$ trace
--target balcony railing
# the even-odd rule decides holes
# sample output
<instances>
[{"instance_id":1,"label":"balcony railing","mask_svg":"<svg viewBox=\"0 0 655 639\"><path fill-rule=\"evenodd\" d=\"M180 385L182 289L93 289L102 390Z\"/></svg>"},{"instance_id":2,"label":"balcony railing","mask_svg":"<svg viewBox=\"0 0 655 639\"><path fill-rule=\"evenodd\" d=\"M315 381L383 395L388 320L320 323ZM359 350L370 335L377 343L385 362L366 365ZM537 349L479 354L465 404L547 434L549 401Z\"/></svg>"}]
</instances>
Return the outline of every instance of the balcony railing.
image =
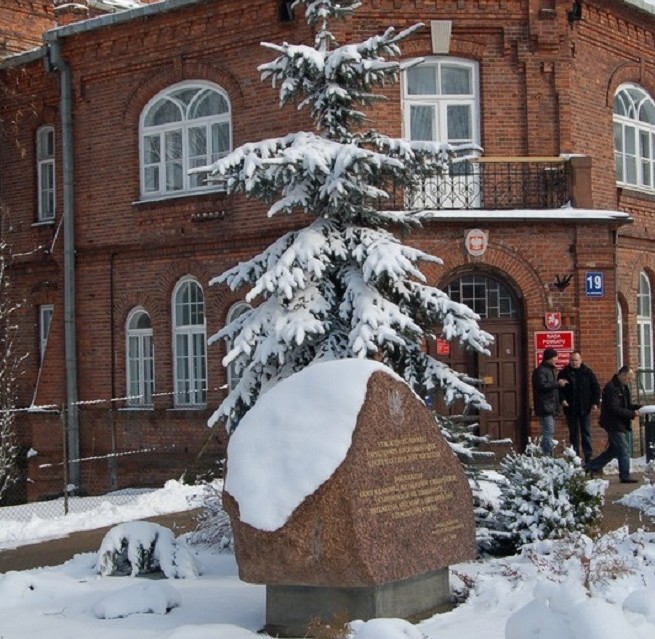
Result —
<instances>
[{"instance_id":1,"label":"balcony railing","mask_svg":"<svg viewBox=\"0 0 655 639\"><path fill-rule=\"evenodd\" d=\"M390 208L441 210L446 209L460 210L481 208L490 210L525 209L547 209L560 208L571 200L571 162L561 158L482 158L454 163L447 174L430 177L420 182L416 187L409 189L393 188L391 195Z\"/></svg>"}]
</instances>

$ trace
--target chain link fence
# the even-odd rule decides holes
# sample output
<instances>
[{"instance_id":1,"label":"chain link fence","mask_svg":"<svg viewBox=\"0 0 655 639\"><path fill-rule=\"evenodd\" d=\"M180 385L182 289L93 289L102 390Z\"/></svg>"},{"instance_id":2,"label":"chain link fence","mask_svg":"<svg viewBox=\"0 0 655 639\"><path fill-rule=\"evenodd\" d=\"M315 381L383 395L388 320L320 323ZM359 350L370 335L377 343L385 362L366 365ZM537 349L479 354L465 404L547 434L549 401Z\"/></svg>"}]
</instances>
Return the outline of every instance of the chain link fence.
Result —
<instances>
[{"instance_id":1,"label":"chain link fence","mask_svg":"<svg viewBox=\"0 0 655 639\"><path fill-rule=\"evenodd\" d=\"M129 504L143 494L164 486L169 479L193 484L223 476L224 444L213 429L207 429L205 415L165 410L143 412L118 410L98 404L84 407L79 413L80 457L71 458L68 451L66 413L64 409L49 407L45 410L25 412L17 422L17 451L11 472L13 476L0 499L0 527L3 521L26 521L35 517L49 518L92 510L103 504L108 508ZM22 442L21 429L30 433L31 440L41 442L39 451Z\"/></svg>"}]
</instances>

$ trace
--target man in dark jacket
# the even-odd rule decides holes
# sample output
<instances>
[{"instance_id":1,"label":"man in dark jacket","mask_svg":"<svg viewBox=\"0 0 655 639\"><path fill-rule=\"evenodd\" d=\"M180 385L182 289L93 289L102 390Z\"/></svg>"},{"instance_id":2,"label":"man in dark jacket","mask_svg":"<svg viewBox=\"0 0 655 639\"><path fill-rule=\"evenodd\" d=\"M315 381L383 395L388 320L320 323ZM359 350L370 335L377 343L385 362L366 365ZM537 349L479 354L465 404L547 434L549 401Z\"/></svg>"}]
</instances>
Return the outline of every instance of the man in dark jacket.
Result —
<instances>
[{"instance_id":1,"label":"man in dark jacket","mask_svg":"<svg viewBox=\"0 0 655 639\"><path fill-rule=\"evenodd\" d=\"M603 388L600 418L600 424L608 433L608 445L605 451L585 465L585 470L592 474L599 471L610 461L614 458L618 459L620 482L625 483L637 483L637 480L630 477L630 459L626 434L632 429L631 422L638 414L639 405L632 403L628 384L634 379L634 372L629 366L622 366L609 382Z\"/></svg>"},{"instance_id":2,"label":"man in dark jacket","mask_svg":"<svg viewBox=\"0 0 655 639\"><path fill-rule=\"evenodd\" d=\"M557 351L547 347L544 351L541 364L532 373L532 383L535 413L538 417L541 428L541 450L546 455L552 455L554 444L553 438L555 425L555 417L559 408L559 389L567 385L567 380L562 379L558 380L556 376L556 367Z\"/></svg>"},{"instance_id":3,"label":"man in dark jacket","mask_svg":"<svg viewBox=\"0 0 655 639\"><path fill-rule=\"evenodd\" d=\"M569 364L560 371L558 378L567 380L568 384L560 389L560 401L565 413L569 430L570 444L580 457L580 444L582 439L582 450L586 464L592 459L591 418L591 411L597 411L600 401L600 387L594 372L583 363L580 351L575 351L570 354Z\"/></svg>"}]
</instances>

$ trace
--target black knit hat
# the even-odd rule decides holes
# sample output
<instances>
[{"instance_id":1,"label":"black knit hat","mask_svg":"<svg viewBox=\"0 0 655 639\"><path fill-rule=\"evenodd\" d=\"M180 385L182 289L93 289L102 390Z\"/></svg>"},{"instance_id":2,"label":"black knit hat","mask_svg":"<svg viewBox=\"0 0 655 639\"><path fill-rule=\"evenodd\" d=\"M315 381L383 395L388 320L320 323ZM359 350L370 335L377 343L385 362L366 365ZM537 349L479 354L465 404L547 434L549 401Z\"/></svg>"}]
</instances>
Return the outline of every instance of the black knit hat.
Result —
<instances>
[{"instance_id":1,"label":"black knit hat","mask_svg":"<svg viewBox=\"0 0 655 639\"><path fill-rule=\"evenodd\" d=\"M545 361L554 358L556 358L558 354L556 350L552 348L548 348L544 350L542 361Z\"/></svg>"}]
</instances>

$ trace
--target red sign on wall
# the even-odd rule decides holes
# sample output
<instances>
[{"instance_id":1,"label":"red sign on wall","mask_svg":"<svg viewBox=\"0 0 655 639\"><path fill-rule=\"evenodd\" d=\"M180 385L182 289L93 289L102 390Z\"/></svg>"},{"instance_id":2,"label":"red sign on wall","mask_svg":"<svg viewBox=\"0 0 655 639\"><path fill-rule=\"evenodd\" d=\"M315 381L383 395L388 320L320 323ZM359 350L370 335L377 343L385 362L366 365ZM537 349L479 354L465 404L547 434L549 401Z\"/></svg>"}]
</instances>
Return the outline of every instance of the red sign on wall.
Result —
<instances>
[{"instance_id":1,"label":"red sign on wall","mask_svg":"<svg viewBox=\"0 0 655 639\"><path fill-rule=\"evenodd\" d=\"M448 340L441 338L436 338L436 354L439 355L450 356L450 344Z\"/></svg>"},{"instance_id":2,"label":"red sign on wall","mask_svg":"<svg viewBox=\"0 0 655 639\"><path fill-rule=\"evenodd\" d=\"M574 349L574 336L573 331L538 331L534 333L535 343L535 366L541 365L544 350L548 348L554 348L558 353L556 364L558 368L562 368L569 363L569 355Z\"/></svg>"}]
</instances>

